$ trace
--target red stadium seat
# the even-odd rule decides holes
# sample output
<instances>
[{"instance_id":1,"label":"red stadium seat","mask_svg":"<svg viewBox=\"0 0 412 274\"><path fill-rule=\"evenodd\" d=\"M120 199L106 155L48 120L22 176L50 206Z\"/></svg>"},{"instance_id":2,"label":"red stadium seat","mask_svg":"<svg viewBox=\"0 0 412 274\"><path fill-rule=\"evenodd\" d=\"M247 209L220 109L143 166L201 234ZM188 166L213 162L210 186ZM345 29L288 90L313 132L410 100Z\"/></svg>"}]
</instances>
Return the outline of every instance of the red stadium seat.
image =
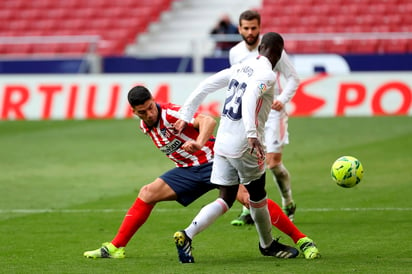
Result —
<instances>
[{"instance_id":1,"label":"red stadium seat","mask_svg":"<svg viewBox=\"0 0 412 274\"><path fill-rule=\"evenodd\" d=\"M331 1L317 0L298 0L294 1L286 0L263 0L263 6L259 9L262 13L262 32L277 30L282 33L342 33L393 32L412 32L412 2L409 0L387 0L383 1L369 0L335 0ZM369 53L372 51L378 52L382 51L382 47L378 42L371 44L365 42L345 41L341 43L336 43L333 41L326 41L324 47L324 51L328 52L349 53L350 51L362 53L362 52ZM315 51L315 45L305 44L305 47L290 47L295 50L310 51ZM396 44L389 46L398 51L402 50L406 47ZM283 18L282 14L287 14L288 20ZM287 28L281 28L287 25Z\"/></svg>"},{"instance_id":2,"label":"red stadium seat","mask_svg":"<svg viewBox=\"0 0 412 274\"><path fill-rule=\"evenodd\" d=\"M290 40L286 40L285 42L285 46L284 47L286 52L290 53L294 53L299 52L298 48L298 44L297 41Z\"/></svg>"},{"instance_id":3,"label":"red stadium seat","mask_svg":"<svg viewBox=\"0 0 412 274\"><path fill-rule=\"evenodd\" d=\"M33 44L32 50L32 54L47 55L54 55L58 53L60 53L59 52L61 45L62 44L56 43L43 43L39 44Z\"/></svg>"},{"instance_id":4,"label":"red stadium seat","mask_svg":"<svg viewBox=\"0 0 412 274\"><path fill-rule=\"evenodd\" d=\"M17 20L13 20L8 23L8 30L13 31L20 32L26 30L27 30L30 25L30 22L26 20L16 19Z\"/></svg>"},{"instance_id":5,"label":"red stadium seat","mask_svg":"<svg viewBox=\"0 0 412 274\"><path fill-rule=\"evenodd\" d=\"M408 52L408 45L412 43L412 40L404 39L398 39L396 40L383 40L382 43L383 52L386 53L404 53Z\"/></svg>"},{"instance_id":6,"label":"red stadium seat","mask_svg":"<svg viewBox=\"0 0 412 274\"><path fill-rule=\"evenodd\" d=\"M86 27L87 29L87 25L89 22L90 21L86 18L78 19L71 19L59 21L59 23L57 26L59 29L74 30L80 31L85 29Z\"/></svg>"},{"instance_id":7,"label":"red stadium seat","mask_svg":"<svg viewBox=\"0 0 412 274\"><path fill-rule=\"evenodd\" d=\"M47 17L48 19L53 20L55 21L55 25L58 25L59 22L63 20L67 20L67 18L70 18L73 13L70 9L60 8L61 7L56 7L48 10Z\"/></svg>"},{"instance_id":8,"label":"red stadium seat","mask_svg":"<svg viewBox=\"0 0 412 274\"><path fill-rule=\"evenodd\" d=\"M30 7L39 9L44 11L52 8L57 5L56 1L52 0L37 0L35 1L27 1L25 2L29 2Z\"/></svg>"},{"instance_id":9,"label":"red stadium seat","mask_svg":"<svg viewBox=\"0 0 412 274\"><path fill-rule=\"evenodd\" d=\"M31 30L41 30L45 32L51 32L51 30L55 29L56 22L52 19L47 19L41 20L40 19L32 21L28 28Z\"/></svg>"},{"instance_id":10,"label":"red stadium seat","mask_svg":"<svg viewBox=\"0 0 412 274\"><path fill-rule=\"evenodd\" d=\"M102 36L102 42L100 46L105 54L124 52L124 49L128 43L133 42L138 34L145 31L150 22L158 19L161 12L169 8L172 0L124 0L120 1L106 0L85 1L81 0L58 1L54 0L38 0L34 1L20 0L2 1L0 12L0 36L32 36L45 35L52 36L93 34ZM34 44L33 50L44 53L58 51L72 53L85 52L87 47L81 44L63 44L59 47L52 45L47 46ZM29 53L33 49L28 45L22 45L15 48L2 47L2 51L12 51L22 53Z\"/></svg>"},{"instance_id":11,"label":"red stadium seat","mask_svg":"<svg viewBox=\"0 0 412 274\"><path fill-rule=\"evenodd\" d=\"M349 49L349 42L345 40L335 40L337 41L331 40L325 40L324 43L324 48L323 48L325 53L330 53L343 54L348 53Z\"/></svg>"},{"instance_id":12,"label":"red stadium seat","mask_svg":"<svg viewBox=\"0 0 412 274\"><path fill-rule=\"evenodd\" d=\"M125 0L121 1L105 0L86 1L82 0L59 1L53 0L38 0L34 1L20 0L2 1L0 12L0 35L14 36L41 35L67 35L100 34L107 45L98 47L106 54L111 51L118 52L123 51L127 44L134 41L138 34L146 31L149 23L158 20L160 13L170 7L171 0ZM332 1L314 0L263 0L263 5L260 9L262 16L262 32L275 31L282 33L335 33L344 32L348 33L371 32L412 32L412 3L408 0L387 0L383 1L367 0L336 0ZM334 51L344 53L344 51L367 52L373 49L377 52L385 50L400 51L405 50L405 46L398 43L387 45L368 45L360 43L337 43L331 41L322 43L308 42L302 46L287 46L292 50L307 52L312 52L322 50L326 52Z\"/></svg>"},{"instance_id":13,"label":"red stadium seat","mask_svg":"<svg viewBox=\"0 0 412 274\"><path fill-rule=\"evenodd\" d=\"M70 18L86 19L87 18L89 19L89 22L93 22L97 16L99 10L94 7L80 7L75 10L72 10L71 14L70 12ZM93 20L91 20L88 18L93 18ZM108 17L107 19L109 19Z\"/></svg>"},{"instance_id":14,"label":"red stadium seat","mask_svg":"<svg viewBox=\"0 0 412 274\"><path fill-rule=\"evenodd\" d=\"M87 28L93 30L104 31L111 28L115 20L113 21L112 19L108 18L97 18L93 20L92 20L88 23Z\"/></svg>"},{"instance_id":15,"label":"red stadium seat","mask_svg":"<svg viewBox=\"0 0 412 274\"><path fill-rule=\"evenodd\" d=\"M85 43L65 43L64 45L63 43L59 49L60 53L67 54L85 54L88 52L90 45L91 44Z\"/></svg>"},{"instance_id":16,"label":"red stadium seat","mask_svg":"<svg viewBox=\"0 0 412 274\"><path fill-rule=\"evenodd\" d=\"M372 39L368 40L352 40L351 43L350 49L351 53L355 53L370 54L375 53L377 52L379 43L378 40Z\"/></svg>"},{"instance_id":17,"label":"red stadium seat","mask_svg":"<svg viewBox=\"0 0 412 274\"><path fill-rule=\"evenodd\" d=\"M7 44L3 47L5 47L5 53L9 55L27 55L31 54L32 50L32 45L30 44Z\"/></svg>"},{"instance_id":18,"label":"red stadium seat","mask_svg":"<svg viewBox=\"0 0 412 274\"><path fill-rule=\"evenodd\" d=\"M313 41L299 41L298 43L298 47L299 53L320 53L324 51L324 41L319 41L315 40Z\"/></svg>"}]
</instances>

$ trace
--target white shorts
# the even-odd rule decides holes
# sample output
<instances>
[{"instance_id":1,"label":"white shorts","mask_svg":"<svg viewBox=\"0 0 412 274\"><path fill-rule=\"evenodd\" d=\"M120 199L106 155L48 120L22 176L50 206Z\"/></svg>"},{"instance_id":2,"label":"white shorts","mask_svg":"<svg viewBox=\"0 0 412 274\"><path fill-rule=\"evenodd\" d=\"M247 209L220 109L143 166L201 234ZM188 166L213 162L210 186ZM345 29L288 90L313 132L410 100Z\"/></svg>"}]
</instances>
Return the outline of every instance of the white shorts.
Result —
<instances>
[{"instance_id":1,"label":"white shorts","mask_svg":"<svg viewBox=\"0 0 412 274\"><path fill-rule=\"evenodd\" d=\"M288 114L284 111L278 112L280 111L271 110L267 121L265 125L265 139L266 153L281 153L283 149L284 145L289 144L288 133Z\"/></svg>"},{"instance_id":2,"label":"white shorts","mask_svg":"<svg viewBox=\"0 0 412 274\"><path fill-rule=\"evenodd\" d=\"M261 161L257 159L256 153L250 154L250 150L248 150L239 158L230 158L220 155L215 154L211 176L211 182L218 185L230 186L235 185L240 183L246 185L255 180L259 179L265 171L265 161Z\"/></svg>"}]
</instances>

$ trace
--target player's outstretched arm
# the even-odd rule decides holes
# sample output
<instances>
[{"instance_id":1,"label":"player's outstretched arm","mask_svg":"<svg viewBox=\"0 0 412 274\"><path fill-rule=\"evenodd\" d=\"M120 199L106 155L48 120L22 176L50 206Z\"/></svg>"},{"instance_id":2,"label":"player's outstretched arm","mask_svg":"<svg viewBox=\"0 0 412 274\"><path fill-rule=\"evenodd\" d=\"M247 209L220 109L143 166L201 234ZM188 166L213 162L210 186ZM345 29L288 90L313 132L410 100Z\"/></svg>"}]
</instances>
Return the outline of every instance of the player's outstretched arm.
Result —
<instances>
[{"instance_id":1,"label":"player's outstretched arm","mask_svg":"<svg viewBox=\"0 0 412 274\"><path fill-rule=\"evenodd\" d=\"M195 119L193 124L195 128L199 129L199 134L197 139L196 141L203 147L213 134L217 123L215 119L209 115L199 114Z\"/></svg>"},{"instance_id":2,"label":"player's outstretched arm","mask_svg":"<svg viewBox=\"0 0 412 274\"><path fill-rule=\"evenodd\" d=\"M182 149L190 153L193 153L201 149L206 143L209 140L213 133L217 123L216 123L215 119L210 116L201 114L200 114L194 119L193 126L193 127L199 130L199 134L196 140L192 141L188 141L186 142L182 145ZM185 122L184 123L187 125Z\"/></svg>"}]
</instances>

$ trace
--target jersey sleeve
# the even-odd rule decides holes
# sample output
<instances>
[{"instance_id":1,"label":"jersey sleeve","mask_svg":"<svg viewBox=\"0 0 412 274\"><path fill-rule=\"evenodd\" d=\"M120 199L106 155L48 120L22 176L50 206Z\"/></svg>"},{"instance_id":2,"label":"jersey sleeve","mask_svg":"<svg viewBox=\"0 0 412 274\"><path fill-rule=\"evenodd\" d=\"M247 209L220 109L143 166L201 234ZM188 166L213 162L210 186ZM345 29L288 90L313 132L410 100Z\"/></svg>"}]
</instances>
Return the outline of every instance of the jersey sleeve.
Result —
<instances>
[{"instance_id":1,"label":"jersey sleeve","mask_svg":"<svg viewBox=\"0 0 412 274\"><path fill-rule=\"evenodd\" d=\"M209 77L202 81L190 95L183 105L180 111L180 119L186 122L190 122L200 105L206 97L209 94L223 88L227 86L230 79L231 69L225 69Z\"/></svg>"},{"instance_id":2,"label":"jersey sleeve","mask_svg":"<svg viewBox=\"0 0 412 274\"><path fill-rule=\"evenodd\" d=\"M286 84L283 89L281 93L276 99L283 103L284 104L288 103L292 99L295 94L300 82L299 78L297 73L286 52L284 51L283 50L281 57L281 58L276 65L275 70L279 72L286 80Z\"/></svg>"},{"instance_id":3,"label":"jersey sleeve","mask_svg":"<svg viewBox=\"0 0 412 274\"><path fill-rule=\"evenodd\" d=\"M257 114L260 109L262 101L260 99L267 90L271 88L274 84L275 75L273 71L266 71L259 74L258 78L256 77L250 81L246 89L242 99L242 117L245 128L247 138L258 138L257 129L258 119Z\"/></svg>"},{"instance_id":4,"label":"jersey sleeve","mask_svg":"<svg viewBox=\"0 0 412 274\"><path fill-rule=\"evenodd\" d=\"M235 64L236 63L235 59L236 55L236 51L239 44L236 45L229 50L229 62L231 66Z\"/></svg>"}]
</instances>

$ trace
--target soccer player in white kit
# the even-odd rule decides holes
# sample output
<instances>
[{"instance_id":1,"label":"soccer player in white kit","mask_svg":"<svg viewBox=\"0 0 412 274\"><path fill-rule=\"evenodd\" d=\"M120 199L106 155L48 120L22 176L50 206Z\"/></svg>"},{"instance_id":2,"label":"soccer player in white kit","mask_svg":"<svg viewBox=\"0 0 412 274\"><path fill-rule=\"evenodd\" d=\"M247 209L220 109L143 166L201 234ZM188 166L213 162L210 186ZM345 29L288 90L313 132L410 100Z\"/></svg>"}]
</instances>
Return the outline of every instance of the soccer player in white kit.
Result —
<instances>
[{"instance_id":1,"label":"soccer player in white kit","mask_svg":"<svg viewBox=\"0 0 412 274\"><path fill-rule=\"evenodd\" d=\"M284 245L273 239L271 232L271 224L265 188L265 171L264 126L272 106L275 91L276 75L273 70L281 55L283 48L283 39L279 34L271 32L264 35L259 46L259 56L252 60L221 71L204 80L189 97L181 109L181 118L174 126L179 133L191 119L205 97L210 93L226 87L226 97L216 138L215 147L215 156L211 178L212 183L219 185L219 198L203 207L187 228L175 233L174 238L181 263L194 262L191 244L193 237L205 229L230 208L236 199L239 184L244 184L250 195L249 201L250 211L259 235L259 248L262 255L283 258L295 258L300 252L293 247ZM308 260L318 257L319 253L315 245L311 239L305 237L298 245Z\"/></svg>"},{"instance_id":2,"label":"soccer player in white kit","mask_svg":"<svg viewBox=\"0 0 412 274\"><path fill-rule=\"evenodd\" d=\"M296 208L292 195L290 174L282 162L282 153L284 145L289 143L287 127L288 125L288 116L285 110L285 104L291 100L295 93L300 81L296 72L285 51L283 50L281 57L274 69L278 79L275 89L275 96L274 105L278 109L272 109L265 127L266 162L268 168L272 173L281 195L283 210L290 220L294 222L294 215ZM229 60L231 65L241 63L258 55L258 47L260 40L260 24L261 20L260 15L257 11L248 10L239 15L239 24L238 31L244 39L231 49L229 53ZM243 205L242 211L238 218L230 223L237 226L253 223L249 215L249 209ZM240 186L237 200L247 205L248 193L244 187ZM279 77L281 74L286 80L286 84L283 90L280 86Z\"/></svg>"}]
</instances>

